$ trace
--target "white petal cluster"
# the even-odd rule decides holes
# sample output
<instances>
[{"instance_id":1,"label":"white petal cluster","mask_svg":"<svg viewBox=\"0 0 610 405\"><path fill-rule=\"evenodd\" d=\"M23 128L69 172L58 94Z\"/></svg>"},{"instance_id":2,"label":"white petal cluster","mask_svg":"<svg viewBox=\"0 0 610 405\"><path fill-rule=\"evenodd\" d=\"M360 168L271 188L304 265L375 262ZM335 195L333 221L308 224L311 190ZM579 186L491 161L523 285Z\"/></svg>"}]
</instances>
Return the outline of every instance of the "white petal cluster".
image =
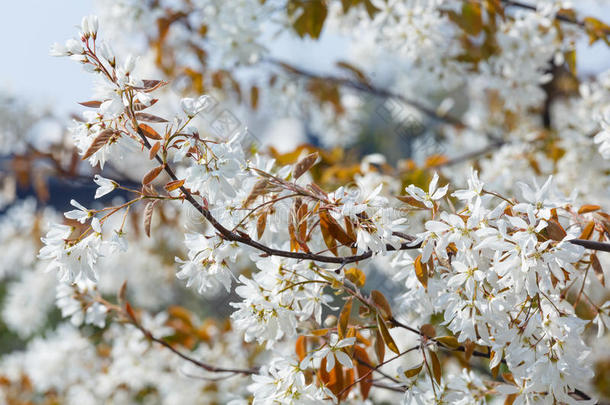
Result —
<instances>
[{"instance_id":1,"label":"white petal cluster","mask_svg":"<svg viewBox=\"0 0 610 405\"><path fill-rule=\"evenodd\" d=\"M254 397L253 404L273 404L278 403L300 405L312 405L321 403L325 403L329 393L313 384L307 384L304 372L299 366L299 362L289 358L274 358L269 365L264 368L259 375L253 376L253 382L247 389L252 392Z\"/></svg>"},{"instance_id":2,"label":"white petal cluster","mask_svg":"<svg viewBox=\"0 0 610 405\"><path fill-rule=\"evenodd\" d=\"M244 158L243 151L238 143L230 142L223 142L215 144L210 144L207 148L199 162L191 165L186 171L186 177L185 186L196 192L206 196L210 203L220 205L233 198L237 195L236 190L240 184L240 178L246 165Z\"/></svg>"},{"instance_id":3,"label":"white petal cluster","mask_svg":"<svg viewBox=\"0 0 610 405\"><path fill-rule=\"evenodd\" d=\"M520 386L522 395L533 398L546 393L570 403L568 392L577 387L583 387L584 381L593 374L586 366L588 350L582 336L586 322L575 315L573 307L563 299L562 292L578 274L577 264L583 259L584 249L568 241L578 235L568 233L561 241L552 241L549 221L557 221L551 217L551 211L557 211L567 230L570 222L569 216L561 218L562 208L566 206L565 200L555 195L550 178L542 187L521 185L524 202L509 205L505 200L496 205L490 195L481 193L484 188L476 173L472 171L468 189L453 193L467 204L465 210L458 214L441 213L438 219L426 222L426 231L420 235L423 245L421 262L434 262L436 278L428 281L429 306L419 305L425 313L443 312L446 327L458 336L461 342L469 340L492 348L493 352L490 368L497 366L503 358ZM404 259L396 264L406 266L412 270L398 277L407 277L407 289L424 290L416 280L412 259Z\"/></svg>"},{"instance_id":4,"label":"white petal cluster","mask_svg":"<svg viewBox=\"0 0 610 405\"><path fill-rule=\"evenodd\" d=\"M234 244L228 243L218 236L206 236L199 234L186 234L185 245L188 250L188 259L186 262L176 257L176 261L181 264L181 269L177 274L178 279L187 279L186 286L195 288L199 293L203 294L207 292L215 291L220 284L229 292L231 288L232 280L233 276L231 272L230 264L235 263L239 248Z\"/></svg>"},{"instance_id":5,"label":"white petal cluster","mask_svg":"<svg viewBox=\"0 0 610 405\"><path fill-rule=\"evenodd\" d=\"M231 316L237 329L244 331L244 339L248 342L255 340L270 347L277 341L284 337L295 337L298 322L313 317L319 325L321 321L322 306L330 302L331 298L323 293L323 284L315 281L321 281L320 276L304 265L296 265L289 261L280 260L276 256L266 259L258 260L256 264L260 271L254 274L251 279L242 275L239 279L240 285L234 290L242 300L231 304L236 310ZM292 287L296 283L300 283L298 290ZM301 283L308 279L311 283Z\"/></svg>"}]
</instances>

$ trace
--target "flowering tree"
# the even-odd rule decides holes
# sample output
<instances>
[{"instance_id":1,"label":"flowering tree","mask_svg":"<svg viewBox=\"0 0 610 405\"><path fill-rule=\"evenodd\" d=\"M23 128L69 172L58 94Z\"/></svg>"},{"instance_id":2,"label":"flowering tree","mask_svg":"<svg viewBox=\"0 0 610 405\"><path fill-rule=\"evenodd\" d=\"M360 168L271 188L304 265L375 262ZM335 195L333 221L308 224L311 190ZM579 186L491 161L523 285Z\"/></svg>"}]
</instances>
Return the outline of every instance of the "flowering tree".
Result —
<instances>
[{"instance_id":1,"label":"flowering tree","mask_svg":"<svg viewBox=\"0 0 610 405\"><path fill-rule=\"evenodd\" d=\"M96 78L95 94L64 136L41 149L16 130L6 130L1 152L13 155L15 174L22 182L33 179L42 198L47 178L91 179L97 186L90 209L74 199L63 217L28 200L9 207L0 221L3 254L0 276L7 287L2 314L4 324L26 342L1 358L0 397L8 403L228 403L232 404L321 403L593 403L610 399L608 335L610 296L606 283L610 246L610 131L610 83L608 73L588 78L578 73L577 42L586 36L591 44L610 41L610 28L596 18L579 15L566 1L541 0L534 4L509 1L436 0L116 1L103 2L103 32L96 17L84 17L77 38L52 47L52 54L72 58ZM305 42L320 39L322 31L338 34L350 49L353 61L337 60L335 70L323 74L286 61L272 51L278 36ZM383 137L406 137L415 153L393 165L380 153L355 159L338 148L357 144L372 107L392 128ZM301 122L323 146L303 145L288 154L266 146L236 117L241 113L259 126L287 115ZM48 309L54 300L65 321L58 321Z\"/></svg>"}]
</instances>

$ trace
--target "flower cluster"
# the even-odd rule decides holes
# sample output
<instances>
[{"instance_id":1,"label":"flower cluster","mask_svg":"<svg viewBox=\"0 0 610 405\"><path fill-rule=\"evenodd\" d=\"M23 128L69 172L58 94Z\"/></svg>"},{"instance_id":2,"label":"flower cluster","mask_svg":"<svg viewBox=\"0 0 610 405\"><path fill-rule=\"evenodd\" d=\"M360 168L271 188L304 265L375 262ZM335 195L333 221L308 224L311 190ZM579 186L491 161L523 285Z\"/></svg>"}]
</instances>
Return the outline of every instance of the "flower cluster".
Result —
<instances>
[{"instance_id":1,"label":"flower cluster","mask_svg":"<svg viewBox=\"0 0 610 405\"><path fill-rule=\"evenodd\" d=\"M583 28L592 40L607 39L607 28L596 19L578 20L563 1L543 0L535 8L515 2L411 1L160 1L158 11L138 2L123 0L115 3L111 12L139 22L152 47L139 57L120 58L101 38L97 17L84 17L77 38L52 47L52 54L74 59L101 80L92 99L80 104L88 110L71 127L74 146L95 170L93 203L73 201L63 218L27 203L11 208L0 221L0 240L7 248L0 266L0 280L9 287L2 304L2 321L23 340L32 337L23 350L0 358L0 401L53 395L65 403L153 403L305 404L380 401L409 404L448 403L486 403L491 397L511 403L592 403L603 374L595 358L610 322L606 283L608 259L597 252L610 249L608 132L604 114L610 104L610 76L601 74L589 83L578 83L573 45ZM375 106L376 115L388 124L415 111L427 128L406 141L413 147L431 132L452 150L479 144L485 148L459 156L417 156L393 166L379 153L351 165L346 154L305 145L289 153L249 147L249 129L231 120L232 112L218 110L216 95L225 92L227 103L285 114L296 108L308 111L301 123L307 131L328 134L320 144L346 143L356 138L366 110L381 96L400 101L393 111ZM317 74L268 57L266 34L279 29L294 38L340 32L353 43L348 52L363 63L338 62L338 76ZM165 80L145 79L151 71L162 71L167 81L186 77L198 96L168 92ZM234 67L259 69L266 64L274 67L255 85L246 82ZM41 334L53 299L64 318L53 333ZM378 60L389 61L385 80L377 79ZM200 320L206 311L227 321ZM466 162L467 179L454 167ZM202 294L210 303L209 309L198 304ZM372 94L366 101L355 95Z\"/></svg>"}]
</instances>

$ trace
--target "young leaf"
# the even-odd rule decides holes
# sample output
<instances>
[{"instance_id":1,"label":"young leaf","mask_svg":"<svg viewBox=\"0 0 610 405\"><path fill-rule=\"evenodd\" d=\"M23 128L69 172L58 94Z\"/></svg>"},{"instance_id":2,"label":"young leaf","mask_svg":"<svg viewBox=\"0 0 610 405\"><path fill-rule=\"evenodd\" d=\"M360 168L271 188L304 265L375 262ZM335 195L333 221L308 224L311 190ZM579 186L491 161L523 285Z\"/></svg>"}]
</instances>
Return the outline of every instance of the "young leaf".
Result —
<instances>
[{"instance_id":1,"label":"young leaf","mask_svg":"<svg viewBox=\"0 0 610 405\"><path fill-rule=\"evenodd\" d=\"M300 177L315 165L318 160L319 156L318 152L314 152L306 156L300 160L294 165L292 174L294 181Z\"/></svg>"},{"instance_id":2,"label":"young leaf","mask_svg":"<svg viewBox=\"0 0 610 405\"><path fill-rule=\"evenodd\" d=\"M547 222L547 226L546 231L549 238L556 241L560 241L564 239L566 235L565 231L558 221L554 219L549 219Z\"/></svg>"},{"instance_id":3,"label":"young leaf","mask_svg":"<svg viewBox=\"0 0 610 405\"><path fill-rule=\"evenodd\" d=\"M439 384L440 386L442 374L442 370L440 362L435 352L431 351L428 351L430 359L431 359L433 375L438 385Z\"/></svg>"},{"instance_id":4,"label":"young leaf","mask_svg":"<svg viewBox=\"0 0 610 405\"><path fill-rule=\"evenodd\" d=\"M421 260L421 255L419 255L416 259L414 264L414 268L416 273L416 275L421 284L427 289L428 274L427 269L426 263L422 263Z\"/></svg>"},{"instance_id":5,"label":"young leaf","mask_svg":"<svg viewBox=\"0 0 610 405\"><path fill-rule=\"evenodd\" d=\"M148 138L156 140L161 140L163 139L153 128L146 124L140 123L138 126L141 131L142 134Z\"/></svg>"},{"instance_id":6,"label":"young leaf","mask_svg":"<svg viewBox=\"0 0 610 405\"><path fill-rule=\"evenodd\" d=\"M584 205L580 207L578 211L578 214L581 214L588 213L600 210L602 208L598 205Z\"/></svg>"},{"instance_id":7,"label":"young leaf","mask_svg":"<svg viewBox=\"0 0 610 405\"><path fill-rule=\"evenodd\" d=\"M250 193L246 199L243 205L246 209L250 204L256 200L256 198L269 192L273 188L267 179L262 179L256 182Z\"/></svg>"},{"instance_id":8,"label":"young leaf","mask_svg":"<svg viewBox=\"0 0 610 405\"><path fill-rule=\"evenodd\" d=\"M156 167L152 169L147 173L145 175L142 180L142 184L146 185L152 182L161 172L164 168L164 164Z\"/></svg>"},{"instance_id":9,"label":"young leaf","mask_svg":"<svg viewBox=\"0 0 610 405\"><path fill-rule=\"evenodd\" d=\"M147 203L144 210L144 224L145 234L150 238L150 234L152 218L154 207L158 200L151 200L147 202Z\"/></svg>"},{"instance_id":10,"label":"young leaf","mask_svg":"<svg viewBox=\"0 0 610 405\"><path fill-rule=\"evenodd\" d=\"M85 160L90 157L94 154L106 144L112 137L115 133L117 132L113 129L108 128L100 132L92 142L88 149L86 151L81 160Z\"/></svg>"},{"instance_id":11,"label":"young leaf","mask_svg":"<svg viewBox=\"0 0 610 405\"><path fill-rule=\"evenodd\" d=\"M359 382L361 395L364 399L368 398L369 393L372 386L372 380L363 377L370 374L370 368L371 362L365 349L358 345L354 345L354 353L353 355L355 362L358 375L359 378L365 378Z\"/></svg>"},{"instance_id":12,"label":"young leaf","mask_svg":"<svg viewBox=\"0 0 610 405\"><path fill-rule=\"evenodd\" d=\"M353 267L346 270L345 271L345 277L357 286L357 287L362 288L365 284L366 280L366 276L363 271L355 267Z\"/></svg>"},{"instance_id":13,"label":"young leaf","mask_svg":"<svg viewBox=\"0 0 610 405\"><path fill-rule=\"evenodd\" d=\"M420 332L429 338L433 338L436 336L436 332L434 326L430 324L425 324L420 327Z\"/></svg>"},{"instance_id":14,"label":"young leaf","mask_svg":"<svg viewBox=\"0 0 610 405\"><path fill-rule=\"evenodd\" d=\"M339 254L337 249L338 243L333 236L332 236L328 227L320 225L320 228L324 242L327 247L335 256Z\"/></svg>"},{"instance_id":15,"label":"young leaf","mask_svg":"<svg viewBox=\"0 0 610 405\"><path fill-rule=\"evenodd\" d=\"M387 327L383 319L377 314L377 325L383 339L383 340L390 350L397 354L401 354Z\"/></svg>"},{"instance_id":16,"label":"young leaf","mask_svg":"<svg viewBox=\"0 0 610 405\"><path fill-rule=\"evenodd\" d=\"M133 107L134 111L141 111L150 107L155 104L158 100L159 99L152 99L148 105L146 105L137 101L135 103L134 101Z\"/></svg>"},{"instance_id":17,"label":"young leaf","mask_svg":"<svg viewBox=\"0 0 610 405\"><path fill-rule=\"evenodd\" d=\"M519 395L516 393L512 393L514 394L508 394L506 398L503 405L512 405L515 401Z\"/></svg>"},{"instance_id":18,"label":"young leaf","mask_svg":"<svg viewBox=\"0 0 610 405\"><path fill-rule=\"evenodd\" d=\"M599 260L595 254L591 254L591 264L602 285L605 286L604 272L601 264Z\"/></svg>"},{"instance_id":19,"label":"young leaf","mask_svg":"<svg viewBox=\"0 0 610 405\"><path fill-rule=\"evenodd\" d=\"M321 229L331 235L335 239L345 246L350 246L357 241L353 239L348 236L348 235L332 216L325 210L319 210L320 225Z\"/></svg>"},{"instance_id":20,"label":"young leaf","mask_svg":"<svg viewBox=\"0 0 610 405\"><path fill-rule=\"evenodd\" d=\"M132 307L128 301L126 301L125 304L125 310L128 316L132 322L137 323L137 318L135 313Z\"/></svg>"},{"instance_id":21,"label":"young leaf","mask_svg":"<svg viewBox=\"0 0 610 405\"><path fill-rule=\"evenodd\" d=\"M258 217L257 222L257 236L259 240L263 235L266 227L267 219L267 211L263 211Z\"/></svg>"},{"instance_id":22,"label":"young leaf","mask_svg":"<svg viewBox=\"0 0 610 405\"><path fill-rule=\"evenodd\" d=\"M405 377L410 378L417 376L419 374L423 367L423 363L420 364L420 365L405 371L404 372Z\"/></svg>"},{"instance_id":23,"label":"young leaf","mask_svg":"<svg viewBox=\"0 0 610 405\"><path fill-rule=\"evenodd\" d=\"M184 185L185 181L186 180L182 179L180 180L176 180L168 182L164 187L167 192L170 192L175 190L178 189Z\"/></svg>"},{"instance_id":24,"label":"young leaf","mask_svg":"<svg viewBox=\"0 0 610 405\"><path fill-rule=\"evenodd\" d=\"M155 115L150 114L141 112L137 112L136 114L135 112L135 117L139 120L147 122L158 123L166 123L168 122L165 118L159 117Z\"/></svg>"},{"instance_id":25,"label":"young leaf","mask_svg":"<svg viewBox=\"0 0 610 405\"><path fill-rule=\"evenodd\" d=\"M380 331L378 330L376 331L375 348L375 352L379 364L383 363L385 356L385 345Z\"/></svg>"},{"instance_id":26,"label":"young leaf","mask_svg":"<svg viewBox=\"0 0 610 405\"><path fill-rule=\"evenodd\" d=\"M151 92L167 84L167 82L159 80L155 80L145 79L146 80L142 80L143 85L142 88L138 88L145 92Z\"/></svg>"},{"instance_id":27,"label":"young leaf","mask_svg":"<svg viewBox=\"0 0 610 405\"><path fill-rule=\"evenodd\" d=\"M324 336L328 334L329 330L328 328L323 328L325 329L316 329L311 331L311 335L319 337Z\"/></svg>"},{"instance_id":28,"label":"young leaf","mask_svg":"<svg viewBox=\"0 0 610 405\"><path fill-rule=\"evenodd\" d=\"M91 101L81 102L77 103L79 104L86 107L93 108L98 108L101 106L102 102L102 101L93 100Z\"/></svg>"},{"instance_id":29,"label":"young leaf","mask_svg":"<svg viewBox=\"0 0 610 405\"><path fill-rule=\"evenodd\" d=\"M452 336L440 336L442 337L437 337L435 340L443 345L452 349L456 349L461 346L460 345L456 337Z\"/></svg>"},{"instance_id":30,"label":"young leaf","mask_svg":"<svg viewBox=\"0 0 610 405\"><path fill-rule=\"evenodd\" d=\"M149 158L150 160L154 159L156 155L160 148L160 142L156 142L151 148L149 152Z\"/></svg>"},{"instance_id":31,"label":"young leaf","mask_svg":"<svg viewBox=\"0 0 610 405\"><path fill-rule=\"evenodd\" d=\"M307 345L306 336L301 335L297 338L295 346L295 353L296 353L299 360L300 361L302 361L305 357L307 353Z\"/></svg>"},{"instance_id":32,"label":"young leaf","mask_svg":"<svg viewBox=\"0 0 610 405\"><path fill-rule=\"evenodd\" d=\"M305 35L309 35L313 39L319 38L328 13L327 3L322 1L294 0L290 0L287 5L288 16L293 17L293 28L302 39Z\"/></svg>"},{"instance_id":33,"label":"young leaf","mask_svg":"<svg viewBox=\"0 0 610 405\"><path fill-rule=\"evenodd\" d=\"M347 328L349 322L352 306L352 298L350 297L346 302L341 312L339 317L338 334L340 339L342 339L346 336Z\"/></svg>"},{"instance_id":34,"label":"young leaf","mask_svg":"<svg viewBox=\"0 0 610 405\"><path fill-rule=\"evenodd\" d=\"M259 90L257 86L253 86L251 87L250 96L250 102L253 109L256 110L258 106L259 96Z\"/></svg>"},{"instance_id":35,"label":"young leaf","mask_svg":"<svg viewBox=\"0 0 610 405\"><path fill-rule=\"evenodd\" d=\"M380 291L376 290L371 290L371 299L375 305L379 308L384 319L388 319L392 317L392 312L391 307L385 296Z\"/></svg>"},{"instance_id":36,"label":"young leaf","mask_svg":"<svg viewBox=\"0 0 610 405\"><path fill-rule=\"evenodd\" d=\"M127 284L127 280L125 280L121 286L121 287L117 295L117 298L120 305L126 300Z\"/></svg>"},{"instance_id":37,"label":"young leaf","mask_svg":"<svg viewBox=\"0 0 610 405\"><path fill-rule=\"evenodd\" d=\"M595 222L590 220L584 228L580 236L579 235L579 239L583 239L587 240L590 239L593 233L595 226Z\"/></svg>"},{"instance_id":38,"label":"young leaf","mask_svg":"<svg viewBox=\"0 0 610 405\"><path fill-rule=\"evenodd\" d=\"M465 356L465 360L468 362L472 356L473 353L476 346L476 344L470 340L466 340L465 344L464 342L465 352L464 350Z\"/></svg>"}]
</instances>

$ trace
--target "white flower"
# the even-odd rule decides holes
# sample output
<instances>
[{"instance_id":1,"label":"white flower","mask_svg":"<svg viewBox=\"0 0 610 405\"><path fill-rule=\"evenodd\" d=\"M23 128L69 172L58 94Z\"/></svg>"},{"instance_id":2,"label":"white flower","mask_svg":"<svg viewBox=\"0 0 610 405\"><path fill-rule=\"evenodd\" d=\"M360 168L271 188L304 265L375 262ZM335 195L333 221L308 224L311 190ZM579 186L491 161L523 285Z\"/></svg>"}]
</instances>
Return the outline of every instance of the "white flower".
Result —
<instances>
[{"instance_id":1,"label":"white flower","mask_svg":"<svg viewBox=\"0 0 610 405\"><path fill-rule=\"evenodd\" d=\"M54 224L45 237L41 238L42 242L46 245L41 248L38 258L51 261L47 267L47 271L57 270L59 280L65 282L72 282L84 279L88 279L95 282L97 277L94 267L97 260L101 255L100 251L102 246L101 234L97 231L90 234L86 237L77 242L67 241L74 228L64 225ZM99 229L99 222L93 221L92 226Z\"/></svg>"},{"instance_id":2,"label":"white flower","mask_svg":"<svg viewBox=\"0 0 610 405\"><path fill-rule=\"evenodd\" d=\"M94 302L87 308L86 312L85 323L94 325L100 328L104 328L106 321L106 315L109 309L104 305L98 302Z\"/></svg>"},{"instance_id":3,"label":"white flower","mask_svg":"<svg viewBox=\"0 0 610 405\"><path fill-rule=\"evenodd\" d=\"M93 216L93 212L89 210L79 203L73 199L70 202L70 204L79 209L69 211L64 214L65 218L73 219L83 224L90 218Z\"/></svg>"},{"instance_id":4,"label":"white flower","mask_svg":"<svg viewBox=\"0 0 610 405\"><path fill-rule=\"evenodd\" d=\"M214 105L214 99L207 95L201 95L198 99L188 98L183 98L180 103L182 109L189 117L193 117L203 111L208 109Z\"/></svg>"},{"instance_id":5,"label":"white flower","mask_svg":"<svg viewBox=\"0 0 610 405\"><path fill-rule=\"evenodd\" d=\"M407 193L417 200L423 203L426 207L430 208L434 208L434 202L444 197L448 189L448 185L446 185L438 189L437 190L437 185L439 178L438 174L435 173L429 185L429 191L425 192L421 189L417 187L412 184L408 186L405 190Z\"/></svg>"},{"instance_id":6,"label":"white flower","mask_svg":"<svg viewBox=\"0 0 610 405\"><path fill-rule=\"evenodd\" d=\"M351 359L342 349L352 346L356 342L356 337L347 338L339 340L338 335L336 334L332 334L330 340L327 345L307 355L301 363L301 368L305 368L309 366L313 359L321 360L322 359L326 359L326 371L329 372L335 367L335 359L346 368L353 368L353 363Z\"/></svg>"},{"instance_id":7,"label":"white flower","mask_svg":"<svg viewBox=\"0 0 610 405\"><path fill-rule=\"evenodd\" d=\"M99 24L98 21L98 17L94 15L89 15L91 16L86 16L82 18L81 27L81 35L86 37L90 36L96 38Z\"/></svg>"},{"instance_id":8,"label":"white flower","mask_svg":"<svg viewBox=\"0 0 610 405\"><path fill-rule=\"evenodd\" d=\"M176 262L181 263L181 270L176 275L178 279L187 279L187 287L194 286L200 294L213 290L221 283L228 293L231 287L232 275L228 264L235 262L238 251L234 245L227 242L218 236L206 236L199 234L186 234L185 245L189 249L187 262L176 257Z\"/></svg>"},{"instance_id":9,"label":"white flower","mask_svg":"<svg viewBox=\"0 0 610 405\"><path fill-rule=\"evenodd\" d=\"M94 182L99 186L95 194L95 199L99 198L111 192L118 187L118 184L112 180L108 179L96 174L94 177Z\"/></svg>"},{"instance_id":10,"label":"white flower","mask_svg":"<svg viewBox=\"0 0 610 405\"><path fill-rule=\"evenodd\" d=\"M287 305L282 302L282 296L271 289L275 282L265 271L254 274L254 281L241 275L239 279L241 283L234 291L243 299L239 302L230 304L237 309L231 316L234 321L235 328L245 332L245 340L249 342L256 339L260 343L266 342L268 348L284 336L292 337L296 334L297 320L296 313Z\"/></svg>"},{"instance_id":11,"label":"white flower","mask_svg":"<svg viewBox=\"0 0 610 405\"><path fill-rule=\"evenodd\" d=\"M610 125L604 121L602 124L605 129L594 136L594 142L599 145L599 151L604 159L610 159Z\"/></svg>"}]
</instances>

